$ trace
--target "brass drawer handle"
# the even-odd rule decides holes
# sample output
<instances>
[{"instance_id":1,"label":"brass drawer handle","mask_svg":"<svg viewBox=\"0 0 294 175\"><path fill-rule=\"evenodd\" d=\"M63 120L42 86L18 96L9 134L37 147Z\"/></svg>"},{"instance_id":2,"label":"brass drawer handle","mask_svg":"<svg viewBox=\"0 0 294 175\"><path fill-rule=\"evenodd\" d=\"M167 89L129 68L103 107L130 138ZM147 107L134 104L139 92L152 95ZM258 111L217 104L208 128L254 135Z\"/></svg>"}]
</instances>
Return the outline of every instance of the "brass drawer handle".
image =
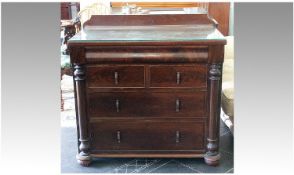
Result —
<instances>
[{"instance_id":1,"label":"brass drawer handle","mask_svg":"<svg viewBox=\"0 0 294 175\"><path fill-rule=\"evenodd\" d=\"M120 110L120 102L117 98L115 104L116 108L116 112L119 112Z\"/></svg>"},{"instance_id":2,"label":"brass drawer handle","mask_svg":"<svg viewBox=\"0 0 294 175\"><path fill-rule=\"evenodd\" d=\"M176 99L176 112L179 112L180 110L180 100L178 99Z\"/></svg>"},{"instance_id":3,"label":"brass drawer handle","mask_svg":"<svg viewBox=\"0 0 294 175\"><path fill-rule=\"evenodd\" d=\"M176 131L176 143L179 143L180 141L180 132L178 131Z\"/></svg>"},{"instance_id":4,"label":"brass drawer handle","mask_svg":"<svg viewBox=\"0 0 294 175\"><path fill-rule=\"evenodd\" d=\"M117 131L117 142L120 143L121 141L121 135L120 131Z\"/></svg>"},{"instance_id":5,"label":"brass drawer handle","mask_svg":"<svg viewBox=\"0 0 294 175\"><path fill-rule=\"evenodd\" d=\"M119 77L118 72L115 72L114 75L115 85L118 85L118 79Z\"/></svg>"},{"instance_id":6,"label":"brass drawer handle","mask_svg":"<svg viewBox=\"0 0 294 175\"><path fill-rule=\"evenodd\" d=\"M177 81L175 82L178 84L180 84L181 76L180 72L177 72L176 77Z\"/></svg>"}]
</instances>

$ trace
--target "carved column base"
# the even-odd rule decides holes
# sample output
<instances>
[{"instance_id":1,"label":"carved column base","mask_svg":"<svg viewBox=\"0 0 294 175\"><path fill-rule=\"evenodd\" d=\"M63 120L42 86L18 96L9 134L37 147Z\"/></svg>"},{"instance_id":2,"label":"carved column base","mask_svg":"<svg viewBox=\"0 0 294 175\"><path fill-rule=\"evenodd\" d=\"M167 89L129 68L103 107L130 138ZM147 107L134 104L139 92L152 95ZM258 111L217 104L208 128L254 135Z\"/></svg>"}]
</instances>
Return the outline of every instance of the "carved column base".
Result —
<instances>
[{"instance_id":1,"label":"carved column base","mask_svg":"<svg viewBox=\"0 0 294 175\"><path fill-rule=\"evenodd\" d=\"M211 166L215 166L219 165L220 155L219 153L215 155L211 155L207 153L206 154L204 157L205 162L206 164Z\"/></svg>"},{"instance_id":2,"label":"carved column base","mask_svg":"<svg viewBox=\"0 0 294 175\"><path fill-rule=\"evenodd\" d=\"M78 163L83 166L89 166L92 161L92 159L90 155L84 155L81 153L79 154L77 154L76 157Z\"/></svg>"}]
</instances>

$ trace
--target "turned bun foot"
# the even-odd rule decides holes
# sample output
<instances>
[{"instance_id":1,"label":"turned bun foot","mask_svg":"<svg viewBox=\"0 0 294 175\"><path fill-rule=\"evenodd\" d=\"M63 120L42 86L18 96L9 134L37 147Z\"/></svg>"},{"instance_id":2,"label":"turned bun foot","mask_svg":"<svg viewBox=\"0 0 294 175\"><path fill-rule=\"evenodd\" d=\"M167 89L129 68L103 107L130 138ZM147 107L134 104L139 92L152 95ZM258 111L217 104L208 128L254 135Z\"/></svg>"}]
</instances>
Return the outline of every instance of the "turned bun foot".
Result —
<instances>
[{"instance_id":1,"label":"turned bun foot","mask_svg":"<svg viewBox=\"0 0 294 175\"><path fill-rule=\"evenodd\" d=\"M78 154L76 157L78 163L81 165L86 167L89 166L92 160L90 156L88 155L82 155Z\"/></svg>"},{"instance_id":2,"label":"turned bun foot","mask_svg":"<svg viewBox=\"0 0 294 175\"><path fill-rule=\"evenodd\" d=\"M77 161L81 166L88 167L90 165L91 161L87 161L77 160Z\"/></svg>"},{"instance_id":3,"label":"turned bun foot","mask_svg":"<svg viewBox=\"0 0 294 175\"><path fill-rule=\"evenodd\" d=\"M215 155L205 155L204 159L206 164L210 166L215 166L219 165L220 155L219 153Z\"/></svg>"}]
</instances>

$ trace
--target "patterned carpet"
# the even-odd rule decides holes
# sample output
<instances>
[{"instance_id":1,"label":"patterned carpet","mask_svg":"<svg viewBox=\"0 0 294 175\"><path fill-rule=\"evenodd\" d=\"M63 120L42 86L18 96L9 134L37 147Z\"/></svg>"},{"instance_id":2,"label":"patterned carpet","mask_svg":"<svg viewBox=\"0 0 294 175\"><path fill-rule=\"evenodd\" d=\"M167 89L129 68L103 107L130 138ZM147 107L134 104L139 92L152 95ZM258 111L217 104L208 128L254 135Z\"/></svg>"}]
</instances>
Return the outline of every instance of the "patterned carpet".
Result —
<instances>
[{"instance_id":1,"label":"patterned carpet","mask_svg":"<svg viewBox=\"0 0 294 175\"><path fill-rule=\"evenodd\" d=\"M221 121L220 134L221 135L220 142L220 150L221 156L220 165L216 167L207 166L204 162L204 160L195 158L193 159L171 159L165 158L161 159L133 158L106 158L94 160L90 167L83 167L77 164L75 157L77 152L77 140L75 120L74 101L72 87L72 77L64 75L61 83L64 102L64 110L61 114L61 124L62 126L61 131L62 135L61 146L61 172L64 173L233 173L233 155L234 151L233 144L233 136L227 127Z\"/></svg>"}]
</instances>

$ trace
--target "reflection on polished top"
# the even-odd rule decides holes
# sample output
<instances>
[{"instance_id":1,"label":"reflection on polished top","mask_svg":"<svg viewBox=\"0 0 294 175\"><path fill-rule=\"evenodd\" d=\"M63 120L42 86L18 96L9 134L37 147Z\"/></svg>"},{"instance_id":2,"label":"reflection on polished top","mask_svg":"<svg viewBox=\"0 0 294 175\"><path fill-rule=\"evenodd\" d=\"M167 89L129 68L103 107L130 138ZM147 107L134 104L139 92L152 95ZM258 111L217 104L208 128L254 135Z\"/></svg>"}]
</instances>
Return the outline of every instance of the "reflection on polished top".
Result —
<instances>
[{"instance_id":1,"label":"reflection on polished top","mask_svg":"<svg viewBox=\"0 0 294 175\"><path fill-rule=\"evenodd\" d=\"M178 16L187 16L185 15L168 15L169 21L168 19L166 22L162 16L168 16L166 15L160 15L162 19L158 19L159 15L148 15L141 16L130 15L128 18L127 15L118 15L108 16L109 20L113 21L113 23L106 20L106 15L102 17L97 15L89 21L85 23L83 30L70 39L69 43L83 43L87 42L91 43L110 42L144 42L152 41L157 42L164 41L162 42L175 41L206 41L211 40L215 41L224 42L225 40L224 36L217 30L216 26L217 24L212 21L208 18L204 18L198 19L194 19L196 15L188 15L189 17L193 17L189 23L188 18L184 21L182 17L178 19ZM137 19L142 18L141 21Z\"/></svg>"}]
</instances>

